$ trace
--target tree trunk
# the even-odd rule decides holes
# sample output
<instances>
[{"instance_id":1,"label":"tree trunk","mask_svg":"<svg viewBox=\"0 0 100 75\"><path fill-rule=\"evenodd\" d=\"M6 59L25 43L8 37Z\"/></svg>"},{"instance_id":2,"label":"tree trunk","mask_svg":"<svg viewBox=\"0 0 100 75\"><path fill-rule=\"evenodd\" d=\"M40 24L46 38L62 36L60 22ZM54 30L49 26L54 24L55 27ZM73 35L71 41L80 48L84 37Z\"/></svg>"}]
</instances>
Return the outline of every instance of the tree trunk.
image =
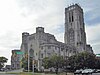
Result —
<instances>
[{"instance_id":1,"label":"tree trunk","mask_svg":"<svg viewBox=\"0 0 100 75\"><path fill-rule=\"evenodd\" d=\"M65 74L67 75L67 73Z\"/></svg>"}]
</instances>

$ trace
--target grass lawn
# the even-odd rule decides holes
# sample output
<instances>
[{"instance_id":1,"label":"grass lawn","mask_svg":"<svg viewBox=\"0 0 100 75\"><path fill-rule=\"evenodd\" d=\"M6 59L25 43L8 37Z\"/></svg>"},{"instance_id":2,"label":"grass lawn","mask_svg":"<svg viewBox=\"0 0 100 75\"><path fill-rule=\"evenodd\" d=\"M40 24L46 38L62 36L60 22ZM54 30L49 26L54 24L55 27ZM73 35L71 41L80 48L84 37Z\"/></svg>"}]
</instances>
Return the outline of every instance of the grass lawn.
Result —
<instances>
[{"instance_id":1,"label":"grass lawn","mask_svg":"<svg viewBox=\"0 0 100 75\"><path fill-rule=\"evenodd\" d=\"M11 74L24 75L58 75L56 74L51 74L39 73L34 73L34 74L31 72L27 73L29 72L23 72L19 73L9 73L7 74ZM59 73L61 74L57 74L60 75L66 75L65 73ZM68 73L67 75L74 75L73 73Z\"/></svg>"},{"instance_id":2,"label":"grass lawn","mask_svg":"<svg viewBox=\"0 0 100 75\"><path fill-rule=\"evenodd\" d=\"M57 75L58 74L52 74L39 73L35 73L33 74L32 72L30 73L24 72L17 75ZM66 75L65 73L61 73L59 74L58 75ZM68 73L67 75L74 75L73 73Z\"/></svg>"}]
</instances>

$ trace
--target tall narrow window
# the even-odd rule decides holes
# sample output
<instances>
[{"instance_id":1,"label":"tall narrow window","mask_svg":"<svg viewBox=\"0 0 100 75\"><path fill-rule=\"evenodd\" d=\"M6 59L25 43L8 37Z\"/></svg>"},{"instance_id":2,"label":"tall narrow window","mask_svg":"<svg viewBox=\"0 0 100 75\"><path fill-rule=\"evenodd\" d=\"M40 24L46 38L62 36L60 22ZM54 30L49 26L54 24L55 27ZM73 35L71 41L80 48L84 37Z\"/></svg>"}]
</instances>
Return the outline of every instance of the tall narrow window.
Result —
<instances>
[{"instance_id":1,"label":"tall narrow window","mask_svg":"<svg viewBox=\"0 0 100 75\"><path fill-rule=\"evenodd\" d=\"M41 54L41 58L43 58L43 54Z\"/></svg>"},{"instance_id":2,"label":"tall narrow window","mask_svg":"<svg viewBox=\"0 0 100 75\"><path fill-rule=\"evenodd\" d=\"M73 22L74 20L73 12L69 12L69 22Z\"/></svg>"},{"instance_id":3,"label":"tall narrow window","mask_svg":"<svg viewBox=\"0 0 100 75\"><path fill-rule=\"evenodd\" d=\"M72 16L72 23L74 21L73 14Z\"/></svg>"},{"instance_id":4,"label":"tall narrow window","mask_svg":"<svg viewBox=\"0 0 100 75\"><path fill-rule=\"evenodd\" d=\"M71 16L69 11L69 22L71 22Z\"/></svg>"},{"instance_id":5,"label":"tall narrow window","mask_svg":"<svg viewBox=\"0 0 100 75\"><path fill-rule=\"evenodd\" d=\"M74 21L73 12L72 13L72 23Z\"/></svg>"}]
</instances>

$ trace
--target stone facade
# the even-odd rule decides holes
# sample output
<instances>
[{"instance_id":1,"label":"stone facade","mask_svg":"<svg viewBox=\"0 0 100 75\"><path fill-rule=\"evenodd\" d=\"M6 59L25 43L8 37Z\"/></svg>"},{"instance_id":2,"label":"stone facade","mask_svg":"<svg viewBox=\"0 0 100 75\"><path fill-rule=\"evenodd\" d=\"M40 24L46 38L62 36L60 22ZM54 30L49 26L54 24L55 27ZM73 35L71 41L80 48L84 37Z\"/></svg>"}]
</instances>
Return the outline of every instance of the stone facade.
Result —
<instances>
[{"instance_id":1,"label":"stone facade","mask_svg":"<svg viewBox=\"0 0 100 75\"><path fill-rule=\"evenodd\" d=\"M39 69L40 69L42 64L42 59L46 57L49 57L53 55L59 55L64 57L65 56L70 56L75 54L76 52L77 54L77 51L75 47L70 45L68 45L64 43L57 41L54 35L47 33L44 32L44 28L42 27L37 27L36 29L36 33L30 35L30 34L25 32L23 33L22 34L22 40L21 51L26 54L26 52L27 54L29 50L29 54L31 58L32 57L38 62L34 65L38 65L39 66L35 66Z\"/></svg>"},{"instance_id":2,"label":"stone facade","mask_svg":"<svg viewBox=\"0 0 100 75\"><path fill-rule=\"evenodd\" d=\"M16 69L20 69L20 63L21 55L16 53L18 52L22 52L19 50L12 50L11 63L11 69L14 69L12 70Z\"/></svg>"},{"instance_id":3,"label":"stone facade","mask_svg":"<svg viewBox=\"0 0 100 75\"><path fill-rule=\"evenodd\" d=\"M86 48L87 52L92 53L93 53L93 51L92 47L88 44L87 46L86 44Z\"/></svg>"}]
</instances>

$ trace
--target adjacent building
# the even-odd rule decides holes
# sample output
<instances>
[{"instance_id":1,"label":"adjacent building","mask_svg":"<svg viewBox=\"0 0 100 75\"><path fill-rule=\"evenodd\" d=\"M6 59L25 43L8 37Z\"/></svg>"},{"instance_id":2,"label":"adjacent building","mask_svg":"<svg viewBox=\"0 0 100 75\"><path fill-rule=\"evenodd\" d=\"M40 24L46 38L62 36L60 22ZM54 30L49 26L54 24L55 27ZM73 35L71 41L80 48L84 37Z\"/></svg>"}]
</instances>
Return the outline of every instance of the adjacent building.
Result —
<instances>
[{"instance_id":1,"label":"adjacent building","mask_svg":"<svg viewBox=\"0 0 100 75\"><path fill-rule=\"evenodd\" d=\"M20 65L21 55L18 53L22 51L18 50L12 50L11 63L11 68L12 70L19 69L20 69Z\"/></svg>"},{"instance_id":2,"label":"adjacent building","mask_svg":"<svg viewBox=\"0 0 100 75\"><path fill-rule=\"evenodd\" d=\"M11 65L6 65L4 70L7 71L11 70Z\"/></svg>"}]
</instances>

